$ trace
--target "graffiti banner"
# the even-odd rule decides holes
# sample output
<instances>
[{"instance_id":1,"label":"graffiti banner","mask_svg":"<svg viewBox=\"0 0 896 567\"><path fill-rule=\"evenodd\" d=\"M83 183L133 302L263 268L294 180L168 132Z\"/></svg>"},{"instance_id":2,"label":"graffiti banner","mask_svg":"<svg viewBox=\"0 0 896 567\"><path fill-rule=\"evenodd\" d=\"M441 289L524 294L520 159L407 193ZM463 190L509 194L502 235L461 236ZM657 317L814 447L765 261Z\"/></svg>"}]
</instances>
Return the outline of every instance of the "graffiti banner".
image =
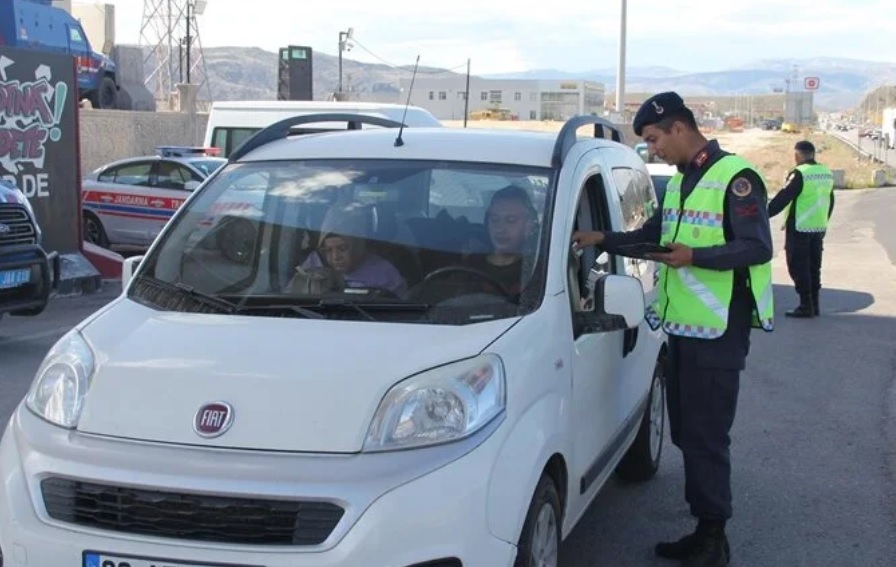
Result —
<instances>
[{"instance_id":1,"label":"graffiti banner","mask_svg":"<svg viewBox=\"0 0 896 567\"><path fill-rule=\"evenodd\" d=\"M44 245L47 250L65 253L77 251L80 247L80 183L78 175L79 147L74 59L70 56L0 47L0 177L18 186L30 200L44 234Z\"/></svg>"}]
</instances>

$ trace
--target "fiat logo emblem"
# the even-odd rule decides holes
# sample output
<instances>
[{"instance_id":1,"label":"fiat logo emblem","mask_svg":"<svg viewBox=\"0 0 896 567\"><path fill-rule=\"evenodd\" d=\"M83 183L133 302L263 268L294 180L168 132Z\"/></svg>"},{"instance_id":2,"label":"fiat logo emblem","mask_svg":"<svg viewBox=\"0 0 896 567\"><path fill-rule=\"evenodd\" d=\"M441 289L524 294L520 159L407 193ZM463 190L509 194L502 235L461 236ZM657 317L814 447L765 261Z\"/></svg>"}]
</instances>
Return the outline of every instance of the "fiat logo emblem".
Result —
<instances>
[{"instance_id":1,"label":"fiat logo emblem","mask_svg":"<svg viewBox=\"0 0 896 567\"><path fill-rule=\"evenodd\" d=\"M204 438L213 438L223 435L232 425L234 412L232 406L225 402L219 401L203 405L196 413L193 426L195 433Z\"/></svg>"}]
</instances>

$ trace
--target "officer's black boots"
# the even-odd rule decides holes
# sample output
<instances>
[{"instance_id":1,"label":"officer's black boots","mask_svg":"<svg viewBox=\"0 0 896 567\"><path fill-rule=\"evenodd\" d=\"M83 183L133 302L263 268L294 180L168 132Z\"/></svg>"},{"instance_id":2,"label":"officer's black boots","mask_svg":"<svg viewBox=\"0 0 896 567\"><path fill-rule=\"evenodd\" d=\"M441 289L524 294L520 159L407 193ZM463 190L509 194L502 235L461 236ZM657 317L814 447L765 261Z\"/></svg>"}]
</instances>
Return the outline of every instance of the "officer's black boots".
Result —
<instances>
[{"instance_id":1,"label":"officer's black boots","mask_svg":"<svg viewBox=\"0 0 896 567\"><path fill-rule=\"evenodd\" d=\"M724 531L724 524L701 521L694 532L685 536L675 542L664 542L657 544L655 551L658 556L672 560L684 561L683 565L690 567L722 567L728 565L730 558L730 547Z\"/></svg>"},{"instance_id":2,"label":"officer's black boots","mask_svg":"<svg viewBox=\"0 0 896 567\"><path fill-rule=\"evenodd\" d=\"M816 291L812 298L813 309L813 313L816 317L820 315L819 300L819 293L820 292Z\"/></svg>"},{"instance_id":3,"label":"officer's black boots","mask_svg":"<svg viewBox=\"0 0 896 567\"><path fill-rule=\"evenodd\" d=\"M811 318L815 316L816 312L814 305L817 304L817 299L809 295L800 295L800 302L798 306L792 310L785 313L786 317L801 318Z\"/></svg>"}]
</instances>

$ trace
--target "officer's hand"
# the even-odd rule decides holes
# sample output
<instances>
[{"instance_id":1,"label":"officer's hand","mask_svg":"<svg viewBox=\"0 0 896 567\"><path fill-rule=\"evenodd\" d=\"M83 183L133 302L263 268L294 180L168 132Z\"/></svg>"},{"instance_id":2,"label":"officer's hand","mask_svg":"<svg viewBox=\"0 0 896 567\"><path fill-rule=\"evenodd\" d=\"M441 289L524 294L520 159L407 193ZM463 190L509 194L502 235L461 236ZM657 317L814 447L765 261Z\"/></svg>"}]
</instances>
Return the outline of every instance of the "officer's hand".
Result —
<instances>
[{"instance_id":1,"label":"officer's hand","mask_svg":"<svg viewBox=\"0 0 896 567\"><path fill-rule=\"evenodd\" d=\"M574 249L577 250L590 246L596 246L601 244L604 239L604 232L596 231L591 232L587 231L577 231L572 234L572 240Z\"/></svg>"},{"instance_id":2,"label":"officer's hand","mask_svg":"<svg viewBox=\"0 0 896 567\"><path fill-rule=\"evenodd\" d=\"M648 255L649 259L663 263L671 267L676 268L690 266L693 261L693 249L680 243L671 242L664 245L672 251L665 253L657 253Z\"/></svg>"}]
</instances>

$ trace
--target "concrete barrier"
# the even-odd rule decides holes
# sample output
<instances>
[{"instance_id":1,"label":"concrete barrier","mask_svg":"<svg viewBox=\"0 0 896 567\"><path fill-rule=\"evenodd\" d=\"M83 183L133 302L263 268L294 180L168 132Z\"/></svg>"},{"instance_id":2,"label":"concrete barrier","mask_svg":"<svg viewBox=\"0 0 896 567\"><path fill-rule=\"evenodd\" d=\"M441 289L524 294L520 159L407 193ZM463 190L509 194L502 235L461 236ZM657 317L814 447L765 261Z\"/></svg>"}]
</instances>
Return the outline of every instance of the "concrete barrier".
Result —
<instances>
[{"instance_id":1,"label":"concrete barrier","mask_svg":"<svg viewBox=\"0 0 896 567\"><path fill-rule=\"evenodd\" d=\"M88 109L80 111L80 126L81 170L83 175L114 160L144 155L154 155L156 147L160 145L201 145L204 139L208 115L171 112L147 112Z\"/></svg>"},{"instance_id":2,"label":"concrete barrier","mask_svg":"<svg viewBox=\"0 0 896 567\"><path fill-rule=\"evenodd\" d=\"M834 179L834 189L842 189L846 188L845 175L845 171L840 169L833 169L832 172Z\"/></svg>"},{"instance_id":3,"label":"concrete barrier","mask_svg":"<svg viewBox=\"0 0 896 567\"><path fill-rule=\"evenodd\" d=\"M871 183L873 187L882 187L887 185L887 171L882 169L872 170L872 178Z\"/></svg>"}]
</instances>

